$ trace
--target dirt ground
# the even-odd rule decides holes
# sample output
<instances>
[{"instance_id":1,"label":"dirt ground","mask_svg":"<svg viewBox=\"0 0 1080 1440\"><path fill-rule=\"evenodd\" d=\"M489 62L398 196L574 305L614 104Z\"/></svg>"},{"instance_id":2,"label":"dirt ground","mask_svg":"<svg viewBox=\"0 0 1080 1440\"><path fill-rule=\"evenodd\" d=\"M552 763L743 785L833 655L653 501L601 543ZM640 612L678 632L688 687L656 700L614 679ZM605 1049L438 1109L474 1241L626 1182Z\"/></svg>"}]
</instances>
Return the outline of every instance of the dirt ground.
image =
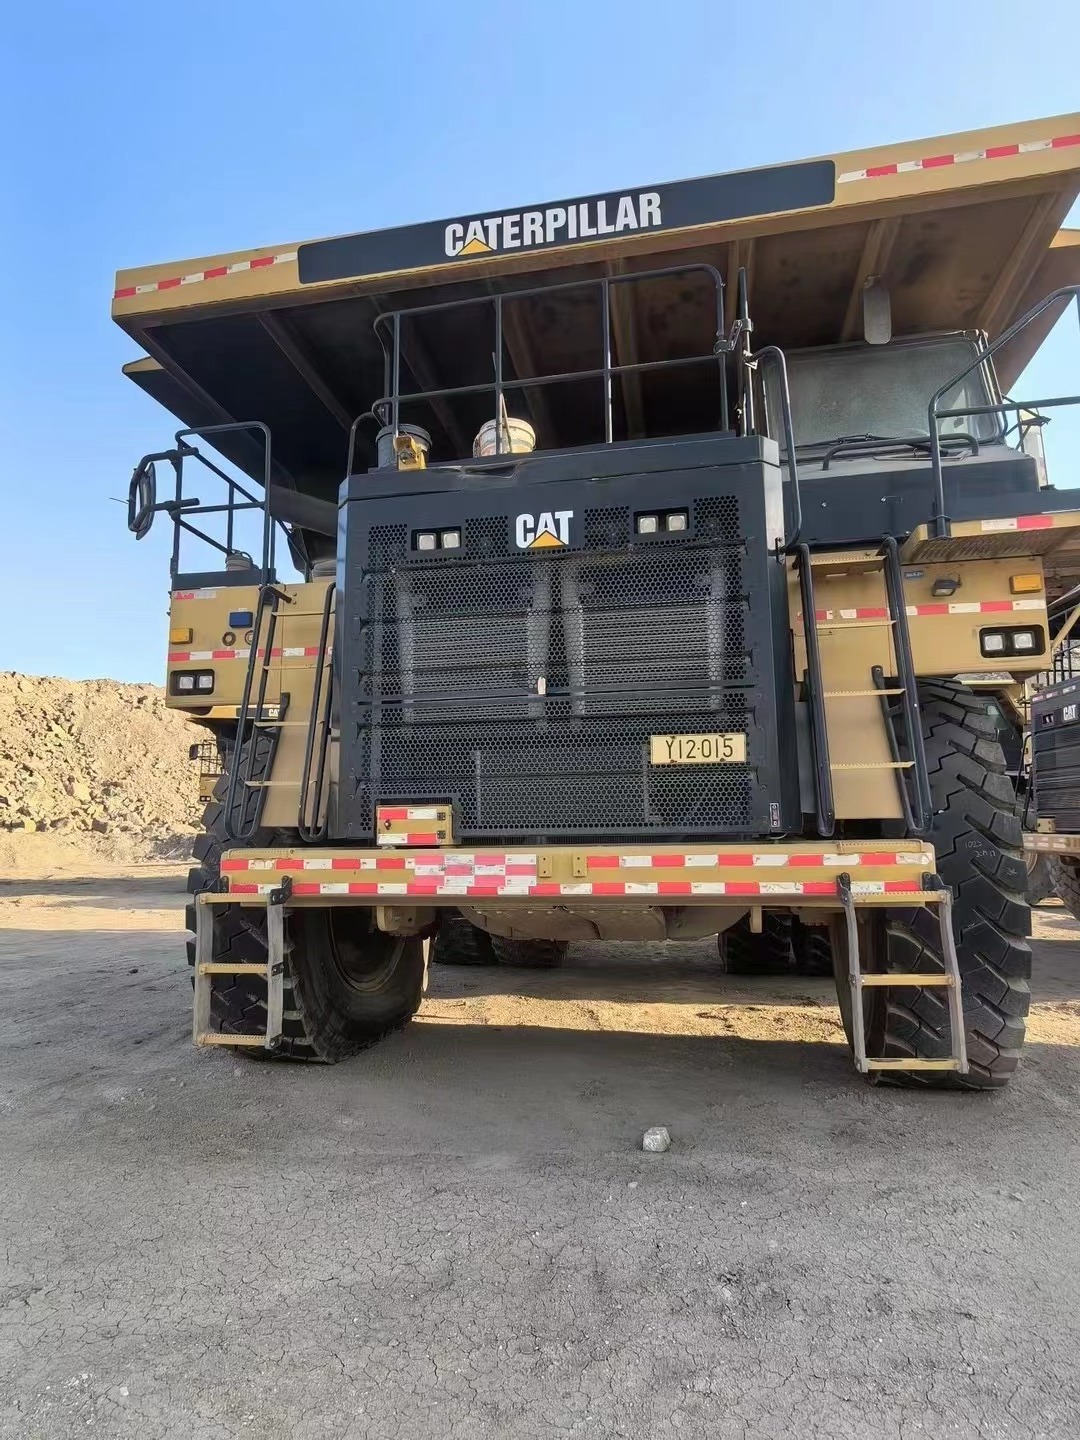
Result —
<instances>
[{"instance_id":1,"label":"dirt ground","mask_svg":"<svg viewBox=\"0 0 1080 1440\"><path fill-rule=\"evenodd\" d=\"M126 874L7 882L0 897L0 1436L318 1440L540 1437L785 1437L1074 1437L1080 1433L1080 1151L1080 943L1061 909L1039 914L1032 1039L1022 1073L1002 1095L917 1095L865 1085L851 1073L829 987L821 981L734 981L715 975L711 947L576 947L564 972L439 971L419 1019L407 1032L337 1069L270 1066L191 1049L178 870L145 866ZM665 1123L675 1142L666 1156L641 1153L641 1131Z\"/></svg>"}]
</instances>

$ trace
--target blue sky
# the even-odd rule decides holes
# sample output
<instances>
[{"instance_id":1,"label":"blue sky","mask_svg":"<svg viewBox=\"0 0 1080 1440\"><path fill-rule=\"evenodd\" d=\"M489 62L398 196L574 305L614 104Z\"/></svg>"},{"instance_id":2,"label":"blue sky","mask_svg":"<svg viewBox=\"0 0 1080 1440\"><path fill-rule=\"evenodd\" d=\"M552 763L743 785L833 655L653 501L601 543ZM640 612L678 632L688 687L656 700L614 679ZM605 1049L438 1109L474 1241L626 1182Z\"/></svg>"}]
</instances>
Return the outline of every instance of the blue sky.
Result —
<instances>
[{"instance_id":1,"label":"blue sky","mask_svg":"<svg viewBox=\"0 0 1080 1440\"><path fill-rule=\"evenodd\" d=\"M1042 0L1033 31L1004 0L882 6L838 0L825 8L779 0L767 6L594 0L451 4L401 0L386 4L232 0L159 6L112 0L101 6L54 1L16 9L5 21L7 61L0 97L7 213L0 228L2 379L0 390L5 551L0 569L0 669L159 681L163 670L167 564L165 524L136 546L110 497L123 494L135 458L167 441L171 419L119 375L133 347L108 318L113 273L118 267L390 225L773 162L1066 111L1079 106L1073 0ZM1073 319L1051 339L1030 381L1046 395L1080 389L1080 346ZM1069 485L1080 450L1080 427L1057 421L1048 438L1056 482Z\"/></svg>"}]
</instances>

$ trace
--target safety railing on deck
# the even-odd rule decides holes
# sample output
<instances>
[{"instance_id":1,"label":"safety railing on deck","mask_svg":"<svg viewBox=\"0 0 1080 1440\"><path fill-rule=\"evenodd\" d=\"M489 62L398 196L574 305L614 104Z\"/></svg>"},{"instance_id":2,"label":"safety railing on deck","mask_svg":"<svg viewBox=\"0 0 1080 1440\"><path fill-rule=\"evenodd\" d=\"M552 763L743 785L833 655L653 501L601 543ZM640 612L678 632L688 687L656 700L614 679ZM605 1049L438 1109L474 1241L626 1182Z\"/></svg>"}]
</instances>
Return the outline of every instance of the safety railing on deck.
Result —
<instances>
[{"instance_id":1,"label":"safety railing on deck","mask_svg":"<svg viewBox=\"0 0 1080 1440\"><path fill-rule=\"evenodd\" d=\"M174 579L181 571L181 546L186 534L229 560L241 552L261 574L262 584L271 580L274 571L276 526L269 506L273 469L270 429L262 421L220 424L177 431L173 449L144 456L136 467L129 484L128 505L128 527L138 539L146 538L158 513L166 513L173 522L173 544L169 572ZM203 453L190 439L220 437L229 434L263 437L263 496L257 496ZM211 475L226 488L224 502L204 504L199 497L185 493L187 463L195 461L203 468L197 474ZM236 549L238 517L253 510L262 513L260 556L256 557ZM159 502L156 465L168 461L173 471L172 498ZM224 524L215 535L193 522L195 517L224 516Z\"/></svg>"},{"instance_id":2,"label":"safety railing on deck","mask_svg":"<svg viewBox=\"0 0 1080 1440\"><path fill-rule=\"evenodd\" d=\"M1053 292L1025 313L966 366L935 392L928 404L928 428L934 483L934 495L931 533L938 538L948 538L951 534L951 522L946 512L943 457L943 442L938 422L949 419L999 415L1006 419L1015 411L1019 425L1022 412L1040 412L1046 409L1080 404L1080 395L1021 401L1005 399L998 403L986 405L942 408L943 400L970 374L989 360L1052 306L1075 298L1080 321L1080 286L1067 286Z\"/></svg>"}]
</instances>

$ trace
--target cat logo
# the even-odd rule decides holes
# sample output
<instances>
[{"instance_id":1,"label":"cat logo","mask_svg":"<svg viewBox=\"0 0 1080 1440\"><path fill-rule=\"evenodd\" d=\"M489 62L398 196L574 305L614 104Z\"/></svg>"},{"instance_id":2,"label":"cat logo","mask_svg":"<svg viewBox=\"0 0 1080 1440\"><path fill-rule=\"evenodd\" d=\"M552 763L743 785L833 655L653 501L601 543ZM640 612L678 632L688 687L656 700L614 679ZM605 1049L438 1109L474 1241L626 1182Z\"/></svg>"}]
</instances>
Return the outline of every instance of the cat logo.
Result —
<instances>
[{"instance_id":1,"label":"cat logo","mask_svg":"<svg viewBox=\"0 0 1080 1440\"><path fill-rule=\"evenodd\" d=\"M571 509L554 512L542 512L537 518L530 514L521 514L516 517L515 535L517 547L523 549L565 548L570 543L570 523L574 513Z\"/></svg>"}]
</instances>

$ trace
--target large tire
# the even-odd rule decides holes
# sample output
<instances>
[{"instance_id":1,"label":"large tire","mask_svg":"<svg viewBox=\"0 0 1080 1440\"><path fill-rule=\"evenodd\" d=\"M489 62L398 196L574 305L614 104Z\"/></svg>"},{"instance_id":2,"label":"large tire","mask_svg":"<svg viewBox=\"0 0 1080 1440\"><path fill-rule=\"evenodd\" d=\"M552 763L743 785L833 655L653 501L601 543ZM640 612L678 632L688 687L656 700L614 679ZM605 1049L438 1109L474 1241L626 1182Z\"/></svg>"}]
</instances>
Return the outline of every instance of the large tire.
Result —
<instances>
[{"instance_id":1,"label":"large tire","mask_svg":"<svg viewBox=\"0 0 1080 1440\"><path fill-rule=\"evenodd\" d=\"M1030 925L1020 822L1001 747L983 701L954 681L934 681L919 686L934 817L930 838L936 849L938 873L952 891L955 938L961 978L969 1072L877 1072L907 1085L991 1089L1004 1086L1018 1065L1030 1000L1031 952L1026 940ZM864 992L868 1056L946 1059L951 1053L947 993L940 987L891 989L874 987ZM862 913L863 969L942 973L944 965L936 910L931 906ZM838 993L850 1040L850 1005L845 946L834 928Z\"/></svg>"},{"instance_id":2,"label":"large tire","mask_svg":"<svg viewBox=\"0 0 1080 1440\"><path fill-rule=\"evenodd\" d=\"M723 973L742 976L773 976L790 973L792 966L792 918L788 912L766 910L763 914L761 934L756 934L751 930L749 917L745 916L718 936L718 952L720 969Z\"/></svg>"},{"instance_id":3,"label":"large tire","mask_svg":"<svg viewBox=\"0 0 1080 1440\"><path fill-rule=\"evenodd\" d=\"M795 920L792 925L792 955L795 971L798 975L808 977L829 977L833 975L833 955L829 931L826 926L807 925Z\"/></svg>"},{"instance_id":4,"label":"large tire","mask_svg":"<svg viewBox=\"0 0 1080 1440\"><path fill-rule=\"evenodd\" d=\"M1054 857L1044 853L1025 851L1025 858L1027 877L1026 893L1028 904L1034 906L1056 894L1056 879L1054 863Z\"/></svg>"},{"instance_id":5,"label":"large tire","mask_svg":"<svg viewBox=\"0 0 1080 1440\"><path fill-rule=\"evenodd\" d=\"M554 969L561 965L568 949L568 943L561 941L538 939L514 939L493 935L489 937L496 962L503 965L520 968Z\"/></svg>"},{"instance_id":6,"label":"large tire","mask_svg":"<svg viewBox=\"0 0 1080 1440\"><path fill-rule=\"evenodd\" d=\"M1054 891L1075 920L1080 921L1080 870L1075 862L1055 856L1049 857Z\"/></svg>"},{"instance_id":7,"label":"large tire","mask_svg":"<svg viewBox=\"0 0 1080 1440\"><path fill-rule=\"evenodd\" d=\"M273 1053L242 1046L243 1053L252 1058L274 1057L330 1063L350 1056L407 1023L420 1007L424 978L423 942L419 938L390 936L376 929L371 910L345 907L296 909L286 914L283 1036ZM212 976L211 1023L222 1034L266 1033L266 984L256 975ZM266 963L265 919L257 909L214 907L214 961L219 962ZM225 834L223 801L228 778L223 777L204 815L204 832L193 845L196 864L189 874L188 889L192 893L216 887L222 854L231 845ZM296 834L261 830L247 843L252 849L299 844ZM194 930L195 904L187 906L187 928ZM194 941L188 941L189 963L194 964Z\"/></svg>"},{"instance_id":8,"label":"large tire","mask_svg":"<svg viewBox=\"0 0 1080 1440\"><path fill-rule=\"evenodd\" d=\"M477 966L494 965L496 961L491 938L488 934L455 912L447 911L442 915L432 946L431 957L432 963L459 966Z\"/></svg>"}]
</instances>

